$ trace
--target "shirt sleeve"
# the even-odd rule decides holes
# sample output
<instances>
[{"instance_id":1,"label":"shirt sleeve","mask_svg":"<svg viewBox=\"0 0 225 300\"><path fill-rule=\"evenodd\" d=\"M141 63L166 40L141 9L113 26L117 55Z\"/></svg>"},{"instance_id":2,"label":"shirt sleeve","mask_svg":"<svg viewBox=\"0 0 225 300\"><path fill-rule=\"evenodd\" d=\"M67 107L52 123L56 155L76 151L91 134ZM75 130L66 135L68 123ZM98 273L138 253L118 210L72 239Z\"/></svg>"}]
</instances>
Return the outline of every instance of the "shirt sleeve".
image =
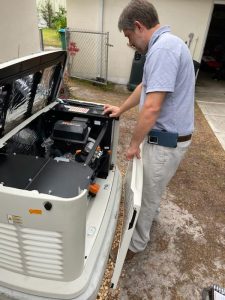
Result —
<instances>
[{"instance_id":1,"label":"shirt sleeve","mask_svg":"<svg viewBox=\"0 0 225 300\"><path fill-rule=\"evenodd\" d=\"M172 51L168 49L158 48L146 58L146 61L144 69L145 75L145 80L144 84L146 85L146 93L155 92L174 92L178 69L179 59L176 54Z\"/></svg>"}]
</instances>

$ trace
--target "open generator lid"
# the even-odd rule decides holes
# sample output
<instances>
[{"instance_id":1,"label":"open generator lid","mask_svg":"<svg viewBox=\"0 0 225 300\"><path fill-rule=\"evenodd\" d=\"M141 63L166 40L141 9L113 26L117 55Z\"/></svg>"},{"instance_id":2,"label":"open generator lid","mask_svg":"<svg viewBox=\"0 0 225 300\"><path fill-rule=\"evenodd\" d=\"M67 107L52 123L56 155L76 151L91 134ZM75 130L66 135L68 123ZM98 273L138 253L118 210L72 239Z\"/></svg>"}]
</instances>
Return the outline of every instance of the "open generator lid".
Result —
<instances>
[{"instance_id":1,"label":"open generator lid","mask_svg":"<svg viewBox=\"0 0 225 300\"><path fill-rule=\"evenodd\" d=\"M59 50L61 51L42 52L10 61L5 63L0 64L0 138L33 114L42 109L46 106L55 101L58 93L63 76L63 72L66 64L67 52Z\"/></svg>"}]
</instances>

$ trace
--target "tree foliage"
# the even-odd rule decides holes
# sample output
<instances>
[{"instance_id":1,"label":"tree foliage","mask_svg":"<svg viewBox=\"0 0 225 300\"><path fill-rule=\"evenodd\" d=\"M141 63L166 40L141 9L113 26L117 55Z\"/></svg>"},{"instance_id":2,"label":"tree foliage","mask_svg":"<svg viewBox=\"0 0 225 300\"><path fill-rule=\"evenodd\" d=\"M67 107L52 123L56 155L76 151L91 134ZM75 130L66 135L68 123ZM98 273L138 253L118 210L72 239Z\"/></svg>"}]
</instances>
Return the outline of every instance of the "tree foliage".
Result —
<instances>
[{"instance_id":1,"label":"tree foliage","mask_svg":"<svg viewBox=\"0 0 225 300\"><path fill-rule=\"evenodd\" d=\"M51 28L52 28L53 25L54 13L51 1L50 0L46 0L40 7L40 12L42 16L42 17L46 22L48 27Z\"/></svg>"},{"instance_id":2,"label":"tree foliage","mask_svg":"<svg viewBox=\"0 0 225 300\"><path fill-rule=\"evenodd\" d=\"M46 22L48 27L57 29L66 28L67 26L66 10L63 6L59 6L59 10L56 12L54 12L51 0L47 0L40 6L39 10L42 17Z\"/></svg>"}]
</instances>

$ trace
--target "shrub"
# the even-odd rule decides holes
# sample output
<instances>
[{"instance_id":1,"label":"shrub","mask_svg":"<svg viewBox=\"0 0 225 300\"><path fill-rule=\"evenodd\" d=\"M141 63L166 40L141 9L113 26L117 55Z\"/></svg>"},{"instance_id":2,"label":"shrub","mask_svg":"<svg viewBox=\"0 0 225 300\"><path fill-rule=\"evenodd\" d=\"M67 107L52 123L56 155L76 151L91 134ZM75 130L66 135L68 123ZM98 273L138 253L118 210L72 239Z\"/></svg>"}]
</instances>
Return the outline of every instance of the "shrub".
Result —
<instances>
[{"instance_id":1,"label":"shrub","mask_svg":"<svg viewBox=\"0 0 225 300\"><path fill-rule=\"evenodd\" d=\"M67 26L66 9L64 8L65 7L59 6L59 11L55 13L53 20L54 28L56 28L58 30L62 28L66 28Z\"/></svg>"}]
</instances>

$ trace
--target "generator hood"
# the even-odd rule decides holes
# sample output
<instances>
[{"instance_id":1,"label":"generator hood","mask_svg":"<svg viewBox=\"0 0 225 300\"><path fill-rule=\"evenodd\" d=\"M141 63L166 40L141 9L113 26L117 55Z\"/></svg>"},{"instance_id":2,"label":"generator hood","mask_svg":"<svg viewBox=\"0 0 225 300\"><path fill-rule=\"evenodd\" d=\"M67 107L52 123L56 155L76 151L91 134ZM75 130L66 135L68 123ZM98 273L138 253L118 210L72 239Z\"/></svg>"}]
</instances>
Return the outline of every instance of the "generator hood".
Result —
<instances>
[{"instance_id":1,"label":"generator hood","mask_svg":"<svg viewBox=\"0 0 225 300\"><path fill-rule=\"evenodd\" d=\"M42 52L0 64L0 138L17 126L32 115L51 103L56 100L60 87L66 63L67 53L66 51L53 51L49 52Z\"/></svg>"}]
</instances>

